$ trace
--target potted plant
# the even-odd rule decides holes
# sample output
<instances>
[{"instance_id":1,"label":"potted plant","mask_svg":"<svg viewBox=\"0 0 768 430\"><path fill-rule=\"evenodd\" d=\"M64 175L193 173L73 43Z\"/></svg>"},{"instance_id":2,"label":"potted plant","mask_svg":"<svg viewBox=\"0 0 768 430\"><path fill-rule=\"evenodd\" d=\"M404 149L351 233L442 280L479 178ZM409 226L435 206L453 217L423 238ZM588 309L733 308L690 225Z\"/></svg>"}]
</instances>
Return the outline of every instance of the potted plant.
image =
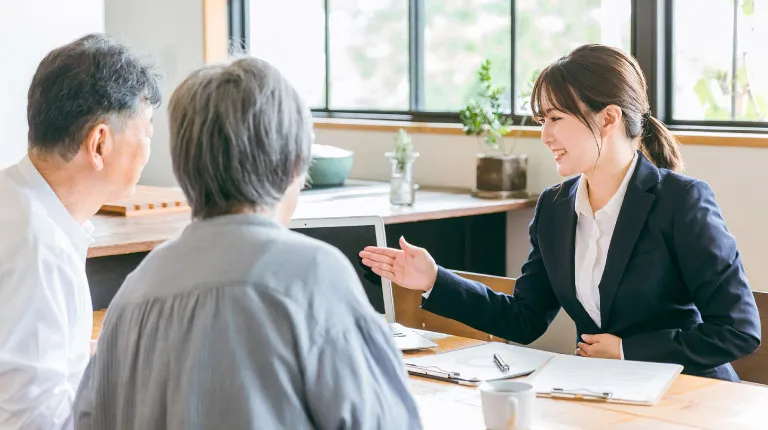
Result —
<instances>
[{"instance_id":1,"label":"potted plant","mask_svg":"<svg viewBox=\"0 0 768 430\"><path fill-rule=\"evenodd\" d=\"M408 206L413 205L415 198L415 187L413 181L412 165L418 157L419 153L414 151L411 138L405 130L400 128L396 137L395 142L394 151L384 153L392 163L390 187L390 202L394 205L404 205Z\"/></svg>"},{"instance_id":2,"label":"potted plant","mask_svg":"<svg viewBox=\"0 0 768 430\"><path fill-rule=\"evenodd\" d=\"M459 113L465 135L476 135L486 149L477 155L476 174L476 185L472 195L485 198L521 198L528 197L527 188L527 175L528 157L524 154L514 154L515 138L510 146L504 139L512 129L512 119L502 108L502 95L506 89L493 83L491 73L491 61L487 58L482 64L478 72L480 87L480 101L472 99ZM525 123L525 117L521 124Z\"/></svg>"}]
</instances>

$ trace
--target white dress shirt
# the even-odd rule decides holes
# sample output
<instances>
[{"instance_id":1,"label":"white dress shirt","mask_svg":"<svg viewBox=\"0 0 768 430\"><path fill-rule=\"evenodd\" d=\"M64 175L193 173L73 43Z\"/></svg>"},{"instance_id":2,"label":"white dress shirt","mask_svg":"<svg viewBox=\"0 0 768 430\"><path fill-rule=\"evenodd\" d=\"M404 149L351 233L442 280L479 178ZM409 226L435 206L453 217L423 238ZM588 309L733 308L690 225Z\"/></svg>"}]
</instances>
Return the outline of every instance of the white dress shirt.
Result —
<instances>
[{"instance_id":1,"label":"white dress shirt","mask_svg":"<svg viewBox=\"0 0 768 430\"><path fill-rule=\"evenodd\" d=\"M603 273L611 240L628 185L637 163L638 157L636 152L633 160L619 188L604 207L597 211L593 211L589 199L587 182L584 176L580 178L576 195L575 209L578 218L575 239L575 282L577 298L597 326L601 327L600 295L599 286ZM623 360L623 348L621 348L621 357Z\"/></svg>"},{"instance_id":2,"label":"white dress shirt","mask_svg":"<svg viewBox=\"0 0 768 430\"><path fill-rule=\"evenodd\" d=\"M92 328L92 305L85 270L85 260L88 247L92 241L90 223L80 224L71 216L52 189L26 156L19 163L0 172L0 269L0 430L72 429L71 410L77 388L90 356L90 339Z\"/></svg>"}]
</instances>

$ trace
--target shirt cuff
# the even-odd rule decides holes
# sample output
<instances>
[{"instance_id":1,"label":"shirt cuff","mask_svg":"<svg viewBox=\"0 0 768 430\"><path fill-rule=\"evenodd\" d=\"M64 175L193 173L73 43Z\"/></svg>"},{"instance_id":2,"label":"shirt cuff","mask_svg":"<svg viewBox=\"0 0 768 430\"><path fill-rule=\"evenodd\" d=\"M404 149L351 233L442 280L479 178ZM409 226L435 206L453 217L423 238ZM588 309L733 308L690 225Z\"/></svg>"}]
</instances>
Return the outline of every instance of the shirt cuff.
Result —
<instances>
[{"instance_id":1,"label":"shirt cuff","mask_svg":"<svg viewBox=\"0 0 768 430\"><path fill-rule=\"evenodd\" d=\"M623 340L620 340L620 359L622 360L626 359L624 358L623 345Z\"/></svg>"}]
</instances>

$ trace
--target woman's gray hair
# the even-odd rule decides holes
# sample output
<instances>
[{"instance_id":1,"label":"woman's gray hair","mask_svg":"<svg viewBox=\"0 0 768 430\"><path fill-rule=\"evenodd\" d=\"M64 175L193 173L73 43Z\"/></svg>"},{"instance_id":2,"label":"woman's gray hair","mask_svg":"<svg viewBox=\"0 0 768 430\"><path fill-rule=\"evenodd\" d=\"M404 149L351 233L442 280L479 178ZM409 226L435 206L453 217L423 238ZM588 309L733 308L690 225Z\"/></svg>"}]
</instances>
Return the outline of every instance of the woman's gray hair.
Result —
<instances>
[{"instance_id":1,"label":"woman's gray hair","mask_svg":"<svg viewBox=\"0 0 768 430\"><path fill-rule=\"evenodd\" d=\"M250 57L237 59L226 65L211 65L195 71L178 86L172 95L169 104L171 152L174 173L191 207L193 218L208 218L245 209L271 209L278 203L296 177L306 173L311 159L312 129L311 113L297 92L280 72L266 61Z\"/></svg>"}]
</instances>

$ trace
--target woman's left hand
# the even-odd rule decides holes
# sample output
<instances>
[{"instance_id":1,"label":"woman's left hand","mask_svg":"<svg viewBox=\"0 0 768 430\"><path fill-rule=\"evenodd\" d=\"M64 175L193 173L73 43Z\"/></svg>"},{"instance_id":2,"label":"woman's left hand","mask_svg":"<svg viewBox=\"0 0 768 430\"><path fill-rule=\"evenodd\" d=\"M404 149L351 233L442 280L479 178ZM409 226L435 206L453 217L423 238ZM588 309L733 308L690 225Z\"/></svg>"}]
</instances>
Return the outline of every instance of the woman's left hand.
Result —
<instances>
[{"instance_id":1,"label":"woman's left hand","mask_svg":"<svg viewBox=\"0 0 768 430\"><path fill-rule=\"evenodd\" d=\"M607 333L591 335L586 334L582 335L583 342L579 342L576 354L585 357L616 359L621 359L621 338Z\"/></svg>"}]
</instances>

